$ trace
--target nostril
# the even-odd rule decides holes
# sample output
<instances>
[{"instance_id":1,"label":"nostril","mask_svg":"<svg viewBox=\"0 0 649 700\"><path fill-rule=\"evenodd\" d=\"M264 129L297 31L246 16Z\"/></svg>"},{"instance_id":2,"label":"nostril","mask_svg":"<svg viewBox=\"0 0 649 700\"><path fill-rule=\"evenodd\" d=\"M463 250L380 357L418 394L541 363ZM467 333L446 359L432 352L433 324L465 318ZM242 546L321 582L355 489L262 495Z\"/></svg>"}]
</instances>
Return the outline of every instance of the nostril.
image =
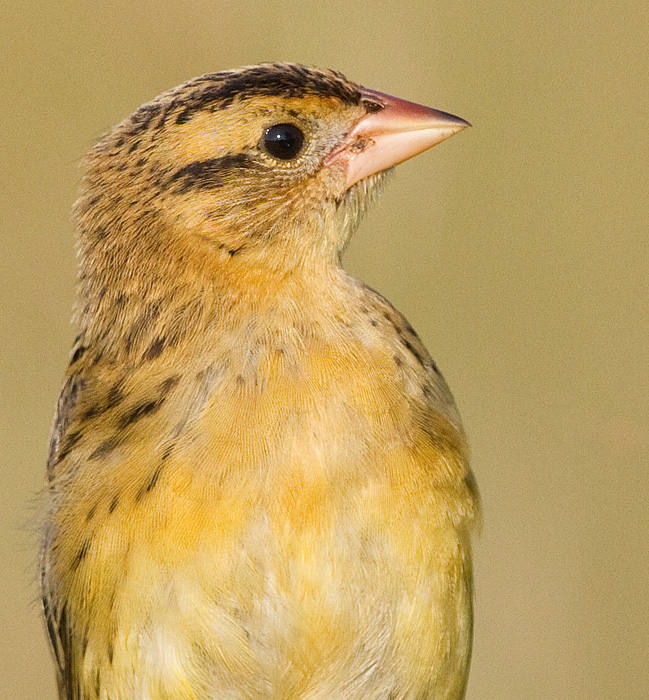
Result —
<instances>
[{"instance_id":1,"label":"nostril","mask_svg":"<svg viewBox=\"0 0 649 700\"><path fill-rule=\"evenodd\" d=\"M353 143L349 146L349 150L352 150L358 152L362 152L369 145L368 138L360 138Z\"/></svg>"},{"instance_id":2,"label":"nostril","mask_svg":"<svg viewBox=\"0 0 649 700\"><path fill-rule=\"evenodd\" d=\"M362 103L366 108L368 113L373 113L379 111L384 108L385 105L376 101L367 99L362 99Z\"/></svg>"}]
</instances>

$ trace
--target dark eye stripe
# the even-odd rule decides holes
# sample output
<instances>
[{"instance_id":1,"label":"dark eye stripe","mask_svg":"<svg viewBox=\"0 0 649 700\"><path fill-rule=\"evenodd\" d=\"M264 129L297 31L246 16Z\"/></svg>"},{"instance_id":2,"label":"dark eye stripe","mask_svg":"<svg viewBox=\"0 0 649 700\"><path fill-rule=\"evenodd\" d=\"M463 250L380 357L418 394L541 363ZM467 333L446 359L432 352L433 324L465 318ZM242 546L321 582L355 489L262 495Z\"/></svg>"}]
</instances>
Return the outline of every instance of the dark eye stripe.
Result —
<instances>
[{"instance_id":1,"label":"dark eye stripe","mask_svg":"<svg viewBox=\"0 0 649 700\"><path fill-rule=\"evenodd\" d=\"M250 155L243 153L228 155L218 158L190 163L174 173L170 180L170 184L174 187L174 191L181 194L191 190L216 189L223 186L234 173L254 167L257 163Z\"/></svg>"}]
</instances>

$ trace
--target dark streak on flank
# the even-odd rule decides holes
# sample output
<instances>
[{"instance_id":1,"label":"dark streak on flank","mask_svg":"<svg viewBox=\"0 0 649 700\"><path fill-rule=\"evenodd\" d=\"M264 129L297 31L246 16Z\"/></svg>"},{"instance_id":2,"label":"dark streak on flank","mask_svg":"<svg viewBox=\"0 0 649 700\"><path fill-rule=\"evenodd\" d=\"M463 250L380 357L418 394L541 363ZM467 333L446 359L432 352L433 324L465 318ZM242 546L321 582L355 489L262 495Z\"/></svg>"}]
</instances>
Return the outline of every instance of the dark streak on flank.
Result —
<instances>
[{"instance_id":1,"label":"dark streak on flank","mask_svg":"<svg viewBox=\"0 0 649 700\"><path fill-rule=\"evenodd\" d=\"M149 481L146 485L145 489L147 493L152 491L155 487L159 479L162 470L161 466L157 468Z\"/></svg>"},{"instance_id":2,"label":"dark streak on flank","mask_svg":"<svg viewBox=\"0 0 649 700\"><path fill-rule=\"evenodd\" d=\"M143 402L138 404L120 418L118 425L119 429L124 429L143 418L151 415L157 412L161 407L164 400L165 399L159 398L154 400Z\"/></svg>"},{"instance_id":3,"label":"dark streak on flank","mask_svg":"<svg viewBox=\"0 0 649 700\"><path fill-rule=\"evenodd\" d=\"M154 399L141 402L132 407L131 409L121 416L118 422L118 429L123 430L143 418L152 415L158 411L163 404L168 393L177 386L180 380L180 375L172 375L159 384L159 396Z\"/></svg>"},{"instance_id":4,"label":"dark streak on flank","mask_svg":"<svg viewBox=\"0 0 649 700\"><path fill-rule=\"evenodd\" d=\"M97 510L98 504L94 504L88 512L86 518L86 522L90 522L93 518L95 515Z\"/></svg>"},{"instance_id":5,"label":"dark streak on flank","mask_svg":"<svg viewBox=\"0 0 649 700\"><path fill-rule=\"evenodd\" d=\"M65 436L62 447L56 456L56 463L60 462L71 452L81 439L82 435L81 431L77 431L69 433Z\"/></svg>"},{"instance_id":6,"label":"dark streak on flank","mask_svg":"<svg viewBox=\"0 0 649 700\"><path fill-rule=\"evenodd\" d=\"M83 544L80 550L73 561L71 567L73 571L76 570L87 555L90 547L91 541L90 539L86 539Z\"/></svg>"},{"instance_id":7,"label":"dark streak on flank","mask_svg":"<svg viewBox=\"0 0 649 700\"><path fill-rule=\"evenodd\" d=\"M117 507L119 503L119 494L116 494L111 501L108 511L110 515L113 513Z\"/></svg>"},{"instance_id":8,"label":"dark streak on flank","mask_svg":"<svg viewBox=\"0 0 649 700\"><path fill-rule=\"evenodd\" d=\"M112 665L113 661L114 653L114 649L112 640L108 640L107 645L107 655L109 663L110 664Z\"/></svg>"},{"instance_id":9,"label":"dark streak on flank","mask_svg":"<svg viewBox=\"0 0 649 700\"><path fill-rule=\"evenodd\" d=\"M193 162L176 171L169 180L177 194L182 194L192 190L207 190L219 188L225 184L234 173L255 167L259 167L259 163L251 155L244 153L238 153L207 160Z\"/></svg>"},{"instance_id":10,"label":"dark streak on flank","mask_svg":"<svg viewBox=\"0 0 649 700\"><path fill-rule=\"evenodd\" d=\"M114 385L108 392L104 402L96 406L92 406L83 413L82 419L85 420L101 415L111 409L115 407L124 399L124 395L118 385Z\"/></svg>"},{"instance_id":11,"label":"dark streak on flank","mask_svg":"<svg viewBox=\"0 0 649 700\"><path fill-rule=\"evenodd\" d=\"M101 459L105 457L113 451L120 444L120 440L117 437L113 436L100 443L96 449L89 455L88 459L91 460Z\"/></svg>"},{"instance_id":12,"label":"dark streak on flank","mask_svg":"<svg viewBox=\"0 0 649 700\"><path fill-rule=\"evenodd\" d=\"M140 487L135 497L135 501L138 502L147 494L151 492L155 487L160 477L162 470L162 465L159 465L156 469L151 477L147 483Z\"/></svg>"}]
</instances>

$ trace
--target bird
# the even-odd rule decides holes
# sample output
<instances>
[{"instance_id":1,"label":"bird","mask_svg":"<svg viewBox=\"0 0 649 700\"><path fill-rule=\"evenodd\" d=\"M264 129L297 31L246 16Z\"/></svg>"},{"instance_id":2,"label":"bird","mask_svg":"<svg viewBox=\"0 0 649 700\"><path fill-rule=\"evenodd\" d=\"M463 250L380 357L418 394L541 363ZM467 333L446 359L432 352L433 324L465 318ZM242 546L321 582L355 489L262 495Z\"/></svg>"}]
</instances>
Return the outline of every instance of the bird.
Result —
<instances>
[{"instance_id":1,"label":"bird","mask_svg":"<svg viewBox=\"0 0 649 700\"><path fill-rule=\"evenodd\" d=\"M84 158L80 197L73 207L80 263L75 320L78 331L58 402L50 442L39 565L44 617L54 656L60 700L457 700L465 696L472 642L473 598L471 536L479 517L479 498L460 415L445 380L411 325L384 297L344 271L340 260L346 244L394 166L470 126L461 118L360 86L335 71L288 63L267 63L202 75L158 96L109 131Z\"/></svg>"}]
</instances>

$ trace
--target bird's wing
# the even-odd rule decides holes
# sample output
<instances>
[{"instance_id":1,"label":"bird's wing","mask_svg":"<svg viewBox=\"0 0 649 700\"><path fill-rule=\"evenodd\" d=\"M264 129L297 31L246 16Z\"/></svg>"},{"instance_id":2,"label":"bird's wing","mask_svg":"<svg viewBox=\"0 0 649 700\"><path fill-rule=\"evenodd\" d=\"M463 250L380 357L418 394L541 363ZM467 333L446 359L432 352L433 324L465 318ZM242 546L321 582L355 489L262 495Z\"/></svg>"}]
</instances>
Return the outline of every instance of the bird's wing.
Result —
<instances>
[{"instance_id":1,"label":"bird's wing","mask_svg":"<svg viewBox=\"0 0 649 700\"><path fill-rule=\"evenodd\" d=\"M46 534L42 547L40 561L40 576L43 612L49 637L56 663L59 694L61 700L81 700L80 689L74 678L72 646L72 625L65 604L61 606L55 599L50 584L50 565L49 558L50 546L47 539L52 534ZM58 399L55 415L50 435L50 442L47 469L48 478L51 483L56 475L56 466L73 449L81 434L69 431L79 400L79 396L84 387L84 382L80 374L73 370L74 360L68 369L65 381Z\"/></svg>"},{"instance_id":2,"label":"bird's wing","mask_svg":"<svg viewBox=\"0 0 649 700\"><path fill-rule=\"evenodd\" d=\"M80 689L78 684L75 680L72 651L72 629L65 604L59 611L47 587L47 577L45 557L43 557L41 563L41 575L43 582L42 605L48 633L57 666L57 679L60 700L81 700Z\"/></svg>"},{"instance_id":3,"label":"bird's wing","mask_svg":"<svg viewBox=\"0 0 649 700\"><path fill-rule=\"evenodd\" d=\"M78 373L73 373L69 370L58 400L53 424L50 435L50 443L47 464L47 473L50 481L54 476L56 465L71 451L80 437L79 433L67 433L69 428L79 396L84 387L84 381Z\"/></svg>"}]
</instances>

